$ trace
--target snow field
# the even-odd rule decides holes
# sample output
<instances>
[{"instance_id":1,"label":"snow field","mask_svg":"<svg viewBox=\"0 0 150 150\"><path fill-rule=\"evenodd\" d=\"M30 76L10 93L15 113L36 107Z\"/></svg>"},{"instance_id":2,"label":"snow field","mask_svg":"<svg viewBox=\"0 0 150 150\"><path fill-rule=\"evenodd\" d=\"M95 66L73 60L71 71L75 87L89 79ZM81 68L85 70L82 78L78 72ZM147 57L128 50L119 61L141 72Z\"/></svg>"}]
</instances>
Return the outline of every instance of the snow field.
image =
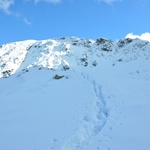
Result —
<instances>
[{"instance_id":1,"label":"snow field","mask_svg":"<svg viewBox=\"0 0 150 150\"><path fill-rule=\"evenodd\" d=\"M149 117L150 109L150 75L149 42L136 39L135 40L127 39L120 40L116 43L112 41L104 39L93 40L71 37L69 38L64 38L39 41L30 41L11 43L2 46L0 50L0 132L0 149L5 150L96 150L130 150L134 149L139 150L149 150L150 146L149 142L150 136L150 129L149 131L150 121Z\"/></svg>"}]
</instances>

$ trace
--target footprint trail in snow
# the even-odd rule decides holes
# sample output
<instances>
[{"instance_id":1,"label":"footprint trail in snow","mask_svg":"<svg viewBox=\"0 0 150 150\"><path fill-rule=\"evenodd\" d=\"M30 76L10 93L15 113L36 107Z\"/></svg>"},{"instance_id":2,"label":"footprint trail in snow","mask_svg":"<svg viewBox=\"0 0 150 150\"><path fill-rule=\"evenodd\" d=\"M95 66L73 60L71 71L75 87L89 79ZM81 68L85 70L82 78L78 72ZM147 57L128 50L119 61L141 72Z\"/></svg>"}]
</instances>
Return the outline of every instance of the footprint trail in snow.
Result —
<instances>
[{"instance_id":1,"label":"footprint trail in snow","mask_svg":"<svg viewBox=\"0 0 150 150\"><path fill-rule=\"evenodd\" d=\"M82 126L78 129L75 135L75 136L72 137L70 141L69 139L64 146L63 149L64 150L69 149L74 150L78 149L82 149L83 144L85 144L91 137L95 136L100 133L100 132L103 128L105 125L107 121L107 117L109 116L109 112L106 106L106 102L105 97L102 92L102 88L96 81L91 79L86 75L82 73L81 75L83 79L88 81L93 89L93 94L94 92L95 97L93 97L94 104L93 102L93 105L95 106L89 106L94 108L92 112L88 112L88 109L83 118L83 122Z\"/></svg>"}]
</instances>

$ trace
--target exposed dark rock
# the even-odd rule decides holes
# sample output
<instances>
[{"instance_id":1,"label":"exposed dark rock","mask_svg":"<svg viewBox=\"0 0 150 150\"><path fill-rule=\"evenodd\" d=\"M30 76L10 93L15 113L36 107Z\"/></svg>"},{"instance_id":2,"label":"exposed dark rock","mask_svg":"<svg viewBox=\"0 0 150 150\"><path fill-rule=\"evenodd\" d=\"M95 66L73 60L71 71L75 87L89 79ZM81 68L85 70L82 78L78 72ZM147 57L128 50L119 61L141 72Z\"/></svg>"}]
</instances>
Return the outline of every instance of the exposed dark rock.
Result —
<instances>
[{"instance_id":1,"label":"exposed dark rock","mask_svg":"<svg viewBox=\"0 0 150 150\"><path fill-rule=\"evenodd\" d=\"M57 80L58 80L64 77L64 75L61 76L56 74L53 78Z\"/></svg>"}]
</instances>

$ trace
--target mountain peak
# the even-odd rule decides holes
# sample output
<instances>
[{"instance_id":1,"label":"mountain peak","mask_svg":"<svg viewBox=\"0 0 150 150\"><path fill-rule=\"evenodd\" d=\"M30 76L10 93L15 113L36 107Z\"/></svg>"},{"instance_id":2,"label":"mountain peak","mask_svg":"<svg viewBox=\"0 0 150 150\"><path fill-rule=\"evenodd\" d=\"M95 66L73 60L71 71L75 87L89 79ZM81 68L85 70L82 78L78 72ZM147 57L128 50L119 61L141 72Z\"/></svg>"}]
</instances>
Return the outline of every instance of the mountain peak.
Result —
<instances>
[{"instance_id":1,"label":"mountain peak","mask_svg":"<svg viewBox=\"0 0 150 150\"><path fill-rule=\"evenodd\" d=\"M117 60L121 61L129 61L135 59L140 55L149 58L149 50L150 44L148 41L144 41L137 39L132 39L128 38L122 39L117 42L103 38L99 38L95 41L90 39L73 37L60 37L62 38L43 40L38 41L34 40L30 40L10 43L0 46L0 77L7 77L15 73L22 71L23 69L35 67L41 67L51 69L64 69L69 68L73 69L77 67L92 67L99 63L103 59L111 59L112 63L117 62Z\"/></svg>"}]
</instances>

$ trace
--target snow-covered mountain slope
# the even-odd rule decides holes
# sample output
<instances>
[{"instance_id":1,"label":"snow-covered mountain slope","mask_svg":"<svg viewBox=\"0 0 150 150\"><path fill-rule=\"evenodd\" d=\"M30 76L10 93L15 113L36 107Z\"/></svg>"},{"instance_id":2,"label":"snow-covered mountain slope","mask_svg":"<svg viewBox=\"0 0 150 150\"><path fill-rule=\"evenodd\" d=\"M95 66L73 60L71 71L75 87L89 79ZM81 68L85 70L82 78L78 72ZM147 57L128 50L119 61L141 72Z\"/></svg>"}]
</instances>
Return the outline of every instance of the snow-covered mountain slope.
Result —
<instances>
[{"instance_id":1,"label":"snow-covered mountain slope","mask_svg":"<svg viewBox=\"0 0 150 150\"><path fill-rule=\"evenodd\" d=\"M35 41L33 40L17 42L4 45L1 46L0 51L0 77L6 77L17 72L21 72L22 70L34 67L47 68L57 70L75 69L81 66L87 66L91 68L96 66L103 59L111 59L113 66L118 62L127 62L136 59L140 57L147 59L150 57L149 49L150 43L146 41L142 41L137 39L134 40L130 39L125 39L121 40L116 43L110 40L100 38L95 41L87 39L81 39L73 37L66 38L53 39L40 41Z\"/></svg>"},{"instance_id":2,"label":"snow-covered mountain slope","mask_svg":"<svg viewBox=\"0 0 150 150\"><path fill-rule=\"evenodd\" d=\"M150 112L150 42L144 41L137 39L122 39L117 42L101 38L97 39L96 41L88 39L81 39L74 37L63 37L63 38L38 41L32 40L11 43L1 46L0 51L0 129L0 149L5 150L128 150L150 150L150 145L149 141L150 137L150 120L149 116Z\"/></svg>"}]
</instances>

